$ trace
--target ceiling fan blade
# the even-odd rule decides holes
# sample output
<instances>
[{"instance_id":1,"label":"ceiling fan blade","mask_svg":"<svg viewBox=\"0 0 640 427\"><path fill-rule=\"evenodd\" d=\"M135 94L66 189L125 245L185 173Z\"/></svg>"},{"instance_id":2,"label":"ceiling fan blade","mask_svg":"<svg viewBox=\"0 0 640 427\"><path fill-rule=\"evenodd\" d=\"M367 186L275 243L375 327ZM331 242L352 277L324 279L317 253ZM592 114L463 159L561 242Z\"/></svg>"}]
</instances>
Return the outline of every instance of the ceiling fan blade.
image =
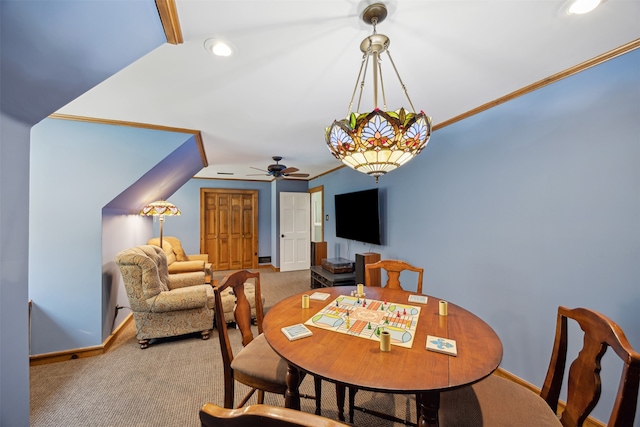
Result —
<instances>
[{"instance_id":1,"label":"ceiling fan blade","mask_svg":"<svg viewBox=\"0 0 640 427\"><path fill-rule=\"evenodd\" d=\"M261 173L263 174L249 174L245 176L269 176L272 174L266 173L268 174Z\"/></svg>"},{"instance_id":2,"label":"ceiling fan blade","mask_svg":"<svg viewBox=\"0 0 640 427\"><path fill-rule=\"evenodd\" d=\"M293 173L298 171L300 169L293 167L288 167L279 172L284 174L288 174Z\"/></svg>"},{"instance_id":3,"label":"ceiling fan blade","mask_svg":"<svg viewBox=\"0 0 640 427\"><path fill-rule=\"evenodd\" d=\"M286 174L287 177L309 177L309 174L305 173L289 173L291 174Z\"/></svg>"},{"instance_id":4,"label":"ceiling fan blade","mask_svg":"<svg viewBox=\"0 0 640 427\"><path fill-rule=\"evenodd\" d=\"M250 167L250 168L264 172L268 172L267 173L269 172L267 171L266 170L254 167Z\"/></svg>"}]
</instances>

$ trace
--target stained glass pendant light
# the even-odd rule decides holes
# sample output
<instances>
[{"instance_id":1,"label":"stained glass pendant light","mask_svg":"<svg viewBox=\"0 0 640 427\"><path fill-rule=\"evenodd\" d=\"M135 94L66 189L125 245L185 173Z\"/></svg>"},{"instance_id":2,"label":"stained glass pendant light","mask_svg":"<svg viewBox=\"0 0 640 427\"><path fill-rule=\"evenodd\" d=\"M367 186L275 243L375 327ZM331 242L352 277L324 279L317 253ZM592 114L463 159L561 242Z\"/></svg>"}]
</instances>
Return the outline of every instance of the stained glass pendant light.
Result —
<instances>
[{"instance_id":1,"label":"stained glass pendant light","mask_svg":"<svg viewBox=\"0 0 640 427\"><path fill-rule=\"evenodd\" d=\"M163 230L164 216L177 216L181 215L180 209L173 204L169 202L162 200L157 200L159 201L152 202L144 206L140 211L140 215L145 216L158 216L160 224L159 227L160 236L159 237L160 243L160 247L162 247Z\"/></svg>"},{"instance_id":2,"label":"stained glass pendant light","mask_svg":"<svg viewBox=\"0 0 640 427\"><path fill-rule=\"evenodd\" d=\"M387 11L385 4L377 3L369 6L363 12L362 19L373 26L373 34L364 39L360 46L363 56L359 74L356 82L346 118L334 121L326 130L325 136L328 147L333 156L351 168L375 177L377 183L379 177L403 165L421 152L428 143L431 133L431 118L423 112L416 113L405 86L401 79L388 49L390 42L389 37L376 33L376 25L386 19ZM395 111L387 111L382 74L382 61L380 55L385 51L409 103L411 111L401 108ZM368 113L352 112L352 107L359 83L360 91L357 109L359 112L367 71L370 58L372 63L373 77L373 94L374 110ZM382 110L378 106L378 85L380 85L384 105Z\"/></svg>"}]
</instances>

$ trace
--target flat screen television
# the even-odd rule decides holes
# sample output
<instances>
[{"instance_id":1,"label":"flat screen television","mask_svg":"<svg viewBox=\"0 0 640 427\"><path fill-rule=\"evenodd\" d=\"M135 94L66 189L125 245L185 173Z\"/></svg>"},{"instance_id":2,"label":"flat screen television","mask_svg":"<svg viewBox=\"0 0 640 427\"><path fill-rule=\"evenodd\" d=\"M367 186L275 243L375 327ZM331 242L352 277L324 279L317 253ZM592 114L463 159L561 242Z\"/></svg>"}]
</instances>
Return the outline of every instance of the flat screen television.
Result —
<instances>
[{"instance_id":1,"label":"flat screen television","mask_svg":"<svg viewBox=\"0 0 640 427\"><path fill-rule=\"evenodd\" d=\"M335 207L336 237L342 238L379 245L381 244L380 210L378 188L374 189L335 195Z\"/></svg>"}]
</instances>

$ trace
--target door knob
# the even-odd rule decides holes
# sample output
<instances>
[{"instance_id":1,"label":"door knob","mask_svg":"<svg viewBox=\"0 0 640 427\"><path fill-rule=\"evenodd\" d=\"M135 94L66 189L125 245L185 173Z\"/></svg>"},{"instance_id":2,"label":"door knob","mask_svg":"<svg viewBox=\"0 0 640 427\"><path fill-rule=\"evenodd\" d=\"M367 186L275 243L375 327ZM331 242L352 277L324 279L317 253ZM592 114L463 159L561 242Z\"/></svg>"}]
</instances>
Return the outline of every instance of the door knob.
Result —
<instances>
[{"instance_id":1,"label":"door knob","mask_svg":"<svg viewBox=\"0 0 640 427\"><path fill-rule=\"evenodd\" d=\"M281 237L284 238L285 236L286 235L282 234Z\"/></svg>"}]
</instances>

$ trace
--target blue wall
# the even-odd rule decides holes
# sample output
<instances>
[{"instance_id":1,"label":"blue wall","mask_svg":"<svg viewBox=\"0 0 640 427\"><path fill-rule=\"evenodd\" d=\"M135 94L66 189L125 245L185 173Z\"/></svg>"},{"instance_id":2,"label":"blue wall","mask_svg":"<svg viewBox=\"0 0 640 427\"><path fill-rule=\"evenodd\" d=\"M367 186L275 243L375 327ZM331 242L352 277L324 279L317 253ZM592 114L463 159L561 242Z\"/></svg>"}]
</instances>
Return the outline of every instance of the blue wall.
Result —
<instances>
[{"instance_id":1,"label":"blue wall","mask_svg":"<svg viewBox=\"0 0 640 427\"><path fill-rule=\"evenodd\" d=\"M459 304L485 319L496 331L504 344L503 368L541 388L549 361L558 305L596 309L618 322L635 348L640 349L640 128L640 50L628 54L435 132L423 153L403 167L381 178L378 185L383 198L384 246L371 246L335 238L333 194L376 187L373 179L347 168L310 182L310 187L325 185L325 212L331 216L324 229L330 258L340 246L340 255L354 259L355 253L373 251L381 253L383 258L399 258L425 268L423 292ZM601 420L608 419L621 370L615 356L606 353L603 363L603 398L594 415ZM571 344L574 352L582 340L574 340Z\"/></svg>"},{"instance_id":2,"label":"blue wall","mask_svg":"<svg viewBox=\"0 0 640 427\"><path fill-rule=\"evenodd\" d=\"M279 230L278 201L280 192L306 192L308 188L307 181L291 180L276 180L271 182L203 179L192 179L172 195L171 201L181 208L181 217L166 218L164 229L164 234L179 237L187 253L199 253L200 249L200 188L209 188L258 190L258 209L259 213L258 224L258 257L268 256L272 258L269 264L279 268ZM159 232L158 225L154 224L155 233Z\"/></svg>"},{"instance_id":3,"label":"blue wall","mask_svg":"<svg viewBox=\"0 0 640 427\"><path fill-rule=\"evenodd\" d=\"M7 116L3 109L0 114L0 288L0 426L23 426L29 424L29 381L28 304L28 244L29 226L28 222L29 204L29 142L30 126Z\"/></svg>"},{"instance_id":4,"label":"blue wall","mask_svg":"<svg viewBox=\"0 0 640 427\"><path fill-rule=\"evenodd\" d=\"M30 137L30 129L45 117L135 60L166 41L154 0L144 0L135 2L1 1L0 74L1 97L0 112L0 242L0 379L0 426L20 426L29 424L29 381L28 312L26 308L28 297ZM112 37L113 26L101 24L112 21L117 17L118 38ZM81 41L88 49L75 49L67 40Z\"/></svg>"},{"instance_id":5,"label":"blue wall","mask_svg":"<svg viewBox=\"0 0 640 427\"><path fill-rule=\"evenodd\" d=\"M51 119L45 119L31 129L31 154L29 236L29 298L34 301L31 322L31 355L100 345L111 331L102 327L108 318L104 316L114 312L103 307L103 286L113 286L103 281L103 237L107 246L113 246L111 242L129 242L131 233L125 228L113 229L104 237L102 231L103 207L126 190L192 136L183 134L125 127ZM111 263L116 253L109 253ZM145 203L139 203L135 208L139 209ZM118 280L120 275L110 275Z\"/></svg>"},{"instance_id":6,"label":"blue wall","mask_svg":"<svg viewBox=\"0 0 640 427\"><path fill-rule=\"evenodd\" d=\"M259 181L245 181L198 179L192 179L174 193L170 200L181 209L181 216L166 218L163 230L164 235L179 237L187 254L200 253L200 188L208 188L258 190L258 209L259 213L258 224L258 256L271 256L271 183ZM158 225L154 222L154 228L156 235L159 231Z\"/></svg>"},{"instance_id":7,"label":"blue wall","mask_svg":"<svg viewBox=\"0 0 640 427\"><path fill-rule=\"evenodd\" d=\"M279 267L280 263L280 212L279 205L281 192L306 192L310 187L308 186L308 182L304 181L281 179L283 180L276 180L272 182L272 234L275 238L272 240L271 251L272 261L274 266Z\"/></svg>"},{"instance_id":8,"label":"blue wall","mask_svg":"<svg viewBox=\"0 0 640 427\"><path fill-rule=\"evenodd\" d=\"M115 314L116 305L127 307L128 302L119 271L113 260L120 250L145 243L159 232L159 222L151 218L141 218L136 214L144 203L165 197L181 208L181 216L166 218L163 234L179 236L188 254L200 252L200 188L258 189L259 231L258 242L259 256L270 256L272 265L278 266L278 239L272 239L273 224L272 201L280 191L307 191L306 181L276 181L272 182L190 179L202 166L194 138L188 134L52 119L45 119L32 129L30 190L29 297L33 302L31 333L31 354L41 354L100 345L129 312L124 309ZM183 176L186 169L187 175L177 182L174 178Z\"/></svg>"},{"instance_id":9,"label":"blue wall","mask_svg":"<svg viewBox=\"0 0 640 427\"><path fill-rule=\"evenodd\" d=\"M354 259L356 253L374 251L386 258L399 258L425 267L424 292L463 306L486 320L501 337L505 349L502 367L540 388L548 365L558 305L591 307L618 321L633 346L640 348L640 198L640 52L635 51L435 132L424 153L404 167L381 178L377 186L373 179L346 168L308 182L308 188L324 185L328 255ZM270 255L277 265L277 195L279 191L305 191L289 181L266 183L192 179L170 197L183 211L183 216L166 220L165 234L183 237L188 252L199 251L199 188L204 187L258 189L260 206L260 255ZM374 246L335 238L333 195L340 193L377 187L382 191L383 246ZM69 311L100 303L100 286L86 290L87 281L48 276L50 291L42 284L41 296L52 297L54 289ZM53 244L72 251L63 238L89 219L80 215L78 220L41 218L31 234L42 240L29 249L42 257ZM603 359L603 398L594 415L606 420L616 391L619 365L609 353ZM54 187L45 185L44 190L32 190L32 212L49 202L67 201L77 206L81 200L74 186L74 198L61 193L45 194ZM85 332L62 312L55 322L71 324L72 335L64 338L68 349L86 345ZM66 173L67 164L54 163L55 171L48 170L47 178L60 175L64 179L58 189L83 176L82 170ZM52 260L30 261L30 270L54 268L51 263L65 257L56 255ZM55 147L70 158L99 157L93 154ZM81 194L100 195L102 183L91 182ZM44 243L46 223L57 222L57 232ZM110 199L82 201L101 207ZM30 278L41 282L45 276L41 270ZM99 329L100 321L86 317L93 328ZM100 275L99 263L91 272ZM573 341L572 351L580 344ZM128 184L137 178L127 177Z\"/></svg>"}]
</instances>

